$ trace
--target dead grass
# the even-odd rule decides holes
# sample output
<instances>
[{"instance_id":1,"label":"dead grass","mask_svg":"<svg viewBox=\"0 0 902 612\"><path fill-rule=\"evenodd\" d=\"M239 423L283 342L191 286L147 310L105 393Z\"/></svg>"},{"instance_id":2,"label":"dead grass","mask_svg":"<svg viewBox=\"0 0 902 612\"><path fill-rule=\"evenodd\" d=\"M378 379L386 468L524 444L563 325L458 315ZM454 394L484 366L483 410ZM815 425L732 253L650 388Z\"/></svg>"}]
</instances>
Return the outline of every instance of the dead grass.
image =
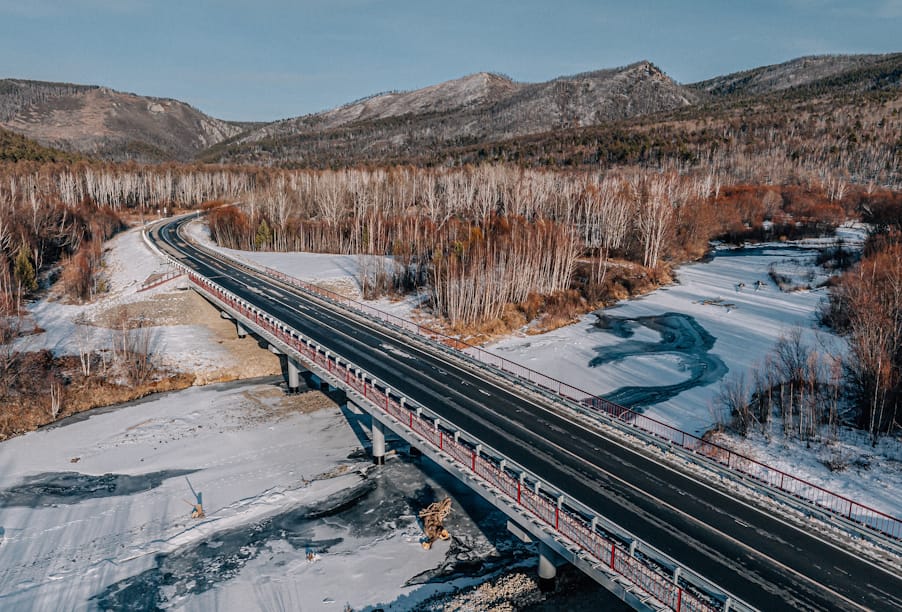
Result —
<instances>
[{"instance_id":1,"label":"dead grass","mask_svg":"<svg viewBox=\"0 0 902 612\"><path fill-rule=\"evenodd\" d=\"M15 383L6 386L0 404L0 441L34 430L60 419L96 408L108 406L138 399L154 393L179 390L192 386L195 379L192 374L156 372L153 380L139 384L122 384L95 376L85 377L81 374L77 357L53 357L46 351L20 354L19 370L22 374ZM48 379L61 380L62 398L59 412L54 416Z\"/></svg>"},{"instance_id":2,"label":"dead grass","mask_svg":"<svg viewBox=\"0 0 902 612\"><path fill-rule=\"evenodd\" d=\"M193 291L178 291L150 296L144 301L113 307L100 314L92 323L97 326L114 328L122 326L123 321L129 329L142 324L153 325L203 325L211 331L216 344L226 350L229 357L222 365L211 370L191 372L154 371L148 382L136 385L118 384L111 375L107 381L96 370L88 380L82 375L78 358L74 356L55 358L46 351L21 354L15 366L15 375L0 379L0 440L31 431L60 419L95 408L108 406L141 398L154 393L178 390L197 385L281 374L281 369L278 357L259 346L252 337L237 339L234 323L221 318L218 311ZM60 381L62 390L61 407L55 419L52 411L49 381L54 378Z\"/></svg>"},{"instance_id":3,"label":"dead grass","mask_svg":"<svg viewBox=\"0 0 902 612\"><path fill-rule=\"evenodd\" d=\"M93 380L75 389L69 389L65 406L60 417L66 416L99 407L108 406L141 398L151 394L186 389L194 384L195 378L193 374L179 373L162 374L163 377L137 386L102 382Z\"/></svg>"}]
</instances>

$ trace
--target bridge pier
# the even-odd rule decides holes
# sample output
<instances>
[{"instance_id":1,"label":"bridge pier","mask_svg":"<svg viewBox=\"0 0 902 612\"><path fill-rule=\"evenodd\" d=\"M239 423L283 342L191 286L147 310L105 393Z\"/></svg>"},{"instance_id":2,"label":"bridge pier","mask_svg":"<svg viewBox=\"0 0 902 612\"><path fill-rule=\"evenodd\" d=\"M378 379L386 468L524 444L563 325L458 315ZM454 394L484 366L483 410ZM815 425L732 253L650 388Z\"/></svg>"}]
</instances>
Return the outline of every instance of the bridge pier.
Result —
<instances>
[{"instance_id":1,"label":"bridge pier","mask_svg":"<svg viewBox=\"0 0 902 612\"><path fill-rule=\"evenodd\" d=\"M318 390L322 390L324 382L315 374L311 373L308 378L308 385L311 389ZM326 392L328 392L328 384L326 387Z\"/></svg>"},{"instance_id":2,"label":"bridge pier","mask_svg":"<svg viewBox=\"0 0 902 612\"><path fill-rule=\"evenodd\" d=\"M540 540L538 543L538 570L539 586L541 591L546 592L554 590L556 581L556 567L554 560L556 556L550 547Z\"/></svg>"},{"instance_id":3,"label":"bridge pier","mask_svg":"<svg viewBox=\"0 0 902 612\"><path fill-rule=\"evenodd\" d=\"M538 581L540 591L547 592L554 590L556 583L556 562L560 557L551 547L542 540L529 533L528 531L510 519L507 524L507 529L516 537L524 543L530 543L535 542L538 549L538 561L537 565Z\"/></svg>"},{"instance_id":4,"label":"bridge pier","mask_svg":"<svg viewBox=\"0 0 902 612\"><path fill-rule=\"evenodd\" d=\"M236 320L235 322L237 335L238 338L245 338L247 335L247 331L240 322Z\"/></svg>"},{"instance_id":5,"label":"bridge pier","mask_svg":"<svg viewBox=\"0 0 902 612\"><path fill-rule=\"evenodd\" d=\"M234 321L238 338L243 338L247 336L247 331L242 325L239 321L226 311L220 311L220 315L222 319L230 320Z\"/></svg>"},{"instance_id":6,"label":"bridge pier","mask_svg":"<svg viewBox=\"0 0 902 612\"><path fill-rule=\"evenodd\" d=\"M290 356L287 356L287 387L288 393L298 393L300 386L300 377L301 365Z\"/></svg>"},{"instance_id":7,"label":"bridge pier","mask_svg":"<svg viewBox=\"0 0 902 612\"><path fill-rule=\"evenodd\" d=\"M383 423L375 418L372 418L372 424L371 428L372 432L372 447L373 463L377 465L383 465L385 461L385 429Z\"/></svg>"}]
</instances>

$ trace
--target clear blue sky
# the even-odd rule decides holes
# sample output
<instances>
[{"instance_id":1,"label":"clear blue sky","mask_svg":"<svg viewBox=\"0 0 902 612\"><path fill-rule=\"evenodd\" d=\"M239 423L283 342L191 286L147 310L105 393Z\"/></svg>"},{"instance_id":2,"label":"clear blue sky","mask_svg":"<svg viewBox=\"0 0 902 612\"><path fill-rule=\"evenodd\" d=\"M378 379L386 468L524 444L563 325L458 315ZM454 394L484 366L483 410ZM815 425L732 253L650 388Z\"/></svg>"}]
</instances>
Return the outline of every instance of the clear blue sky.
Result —
<instances>
[{"instance_id":1,"label":"clear blue sky","mask_svg":"<svg viewBox=\"0 0 902 612\"><path fill-rule=\"evenodd\" d=\"M902 0L630 0L623 2L580 0L299 0L295 2L272 0L0 0L0 76L104 85L125 91L184 100L216 117L240 120L270 120L318 111L379 91L416 88L479 71L502 72L519 81L533 81L650 59L679 82L691 82L724 73L812 54L902 51Z\"/></svg>"}]
</instances>

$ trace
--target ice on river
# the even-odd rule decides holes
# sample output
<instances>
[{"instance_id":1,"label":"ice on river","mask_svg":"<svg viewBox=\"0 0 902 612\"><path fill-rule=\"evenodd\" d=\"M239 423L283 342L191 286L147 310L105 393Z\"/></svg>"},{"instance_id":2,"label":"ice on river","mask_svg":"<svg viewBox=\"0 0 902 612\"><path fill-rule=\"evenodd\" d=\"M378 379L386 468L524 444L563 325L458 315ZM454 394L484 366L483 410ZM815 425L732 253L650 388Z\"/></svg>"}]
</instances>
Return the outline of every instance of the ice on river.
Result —
<instances>
[{"instance_id":1,"label":"ice on river","mask_svg":"<svg viewBox=\"0 0 902 612\"><path fill-rule=\"evenodd\" d=\"M615 324L599 325L599 317L589 313L577 323L539 336L510 337L486 347L504 356L592 393L607 395L644 408L645 413L688 431L701 434L711 426L719 381L728 372L742 372L762 363L780 336L800 326L814 345L816 310L826 293L821 289L782 292L767 274L770 265L814 259L815 251L799 245L775 245L743 252L718 251L712 261L681 266L677 272L677 282L638 299L626 301L602 312ZM694 368L717 372L715 376L699 376L696 384L687 385L671 396L636 398L623 390L628 387L671 386L694 377ZM669 316L680 321L662 325L661 319ZM620 351L620 359L598 358ZM830 346L837 346L837 339L824 334ZM677 337L667 338L668 331Z\"/></svg>"},{"instance_id":2,"label":"ice on river","mask_svg":"<svg viewBox=\"0 0 902 612\"><path fill-rule=\"evenodd\" d=\"M412 462L401 456L375 472L361 449L357 414L341 412L335 405L306 413L297 410L273 380L254 383L231 383L191 389L84 415L62 424L6 441L0 447L0 598L1 610L100 609L289 610L396 605L419 601L444 590L482 580L485 575L516 562L527 552L505 533L503 517L425 459ZM449 525L455 537L427 552L421 548L416 512L425 505L450 493L457 507ZM195 500L191 487L201 494L207 518L192 520L188 502Z\"/></svg>"}]
</instances>

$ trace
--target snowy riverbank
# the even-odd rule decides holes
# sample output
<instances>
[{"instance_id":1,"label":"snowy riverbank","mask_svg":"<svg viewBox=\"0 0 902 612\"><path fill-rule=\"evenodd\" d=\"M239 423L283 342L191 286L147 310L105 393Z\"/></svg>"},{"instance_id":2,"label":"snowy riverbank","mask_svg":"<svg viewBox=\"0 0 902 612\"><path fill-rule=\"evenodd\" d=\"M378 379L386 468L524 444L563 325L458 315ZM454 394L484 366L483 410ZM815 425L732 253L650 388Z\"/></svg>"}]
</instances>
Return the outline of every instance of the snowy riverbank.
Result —
<instances>
[{"instance_id":1,"label":"snowy riverbank","mask_svg":"<svg viewBox=\"0 0 902 612\"><path fill-rule=\"evenodd\" d=\"M286 397L275 380L256 383L231 383L187 390L92 414L5 442L0 450L0 610L94 609L291 610L381 607L402 610L444 592L483 581L500 569L515 566L531 553L506 533L504 517L429 462L395 458L382 470L372 471L355 432L357 414L344 414L318 391ZM415 512L445 494L458 499L448 524L454 538L425 552L418 542L422 534ZM206 519L190 519L191 482L202 495Z\"/></svg>"},{"instance_id":2,"label":"snowy riverbank","mask_svg":"<svg viewBox=\"0 0 902 612\"><path fill-rule=\"evenodd\" d=\"M173 280L145 290L145 283L167 275L171 270L169 264L152 251L143 239L140 227L134 227L116 236L105 245L102 278L106 290L93 301L83 304L68 303L54 292L28 305L30 323L42 331L24 337L17 342L16 349L24 351L49 350L55 355L77 355L81 352L109 352L114 341L116 328L125 320L133 324L139 319L149 326L149 346L154 364L160 369L195 375L198 385L210 381L268 375L278 372L278 361L275 356L263 354L249 343L236 339L233 325L223 319L201 298L185 288L184 279Z\"/></svg>"}]
</instances>

